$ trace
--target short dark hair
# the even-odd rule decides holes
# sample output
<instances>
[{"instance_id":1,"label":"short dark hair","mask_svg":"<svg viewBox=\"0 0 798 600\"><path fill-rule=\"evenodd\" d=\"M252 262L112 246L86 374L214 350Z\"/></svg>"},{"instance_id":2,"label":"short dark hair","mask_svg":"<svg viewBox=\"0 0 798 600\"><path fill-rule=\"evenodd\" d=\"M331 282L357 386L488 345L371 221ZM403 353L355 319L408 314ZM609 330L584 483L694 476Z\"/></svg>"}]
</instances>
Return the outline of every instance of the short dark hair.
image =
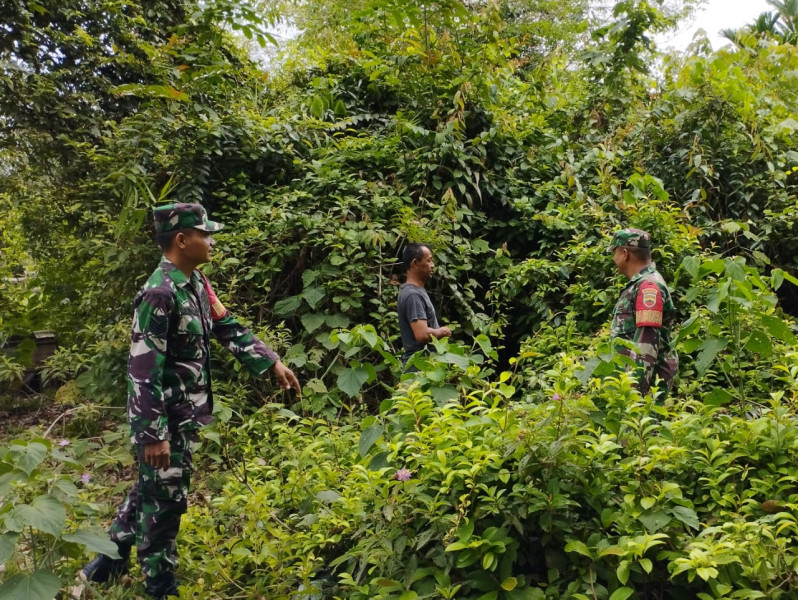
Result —
<instances>
[{"instance_id":1,"label":"short dark hair","mask_svg":"<svg viewBox=\"0 0 798 600\"><path fill-rule=\"evenodd\" d=\"M176 235L181 232L186 230L174 230L166 232L157 233L154 238L157 244L160 248L162 252L166 252L170 250L174 242Z\"/></svg>"},{"instance_id":2,"label":"short dark hair","mask_svg":"<svg viewBox=\"0 0 798 600\"><path fill-rule=\"evenodd\" d=\"M413 260L420 260L423 256L423 249L427 248L431 253L431 249L426 244L413 242L404 247L402 255L402 260L405 270L409 270L412 264Z\"/></svg>"},{"instance_id":3,"label":"short dark hair","mask_svg":"<svg viewBox=\"0 0 798 600\"><path fill-rule=\"evenodd\" d=\"M646 262L651 260L651 252L650 248L646 247L624 246L637 261Z\"/></svg>"}]
</instances>

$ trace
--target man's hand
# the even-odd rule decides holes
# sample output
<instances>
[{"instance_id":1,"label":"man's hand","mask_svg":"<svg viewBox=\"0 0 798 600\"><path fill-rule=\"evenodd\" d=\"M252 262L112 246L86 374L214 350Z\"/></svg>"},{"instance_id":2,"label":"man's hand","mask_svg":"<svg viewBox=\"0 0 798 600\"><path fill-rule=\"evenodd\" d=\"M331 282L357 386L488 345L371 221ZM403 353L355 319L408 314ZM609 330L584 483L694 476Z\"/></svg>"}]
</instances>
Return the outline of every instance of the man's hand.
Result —
<instances>
[{"instance_id":1,"label":"man's hand","mask_svg":"<svg viewBox=\"0 0 798 600\"><path fill-rule=\"evenodd\" d=\"M301 387L296 377L291 369L290 369L279 360L274 365L274 373L280 387L286 390L293 388L295 389L297 394L301 396Z\"/></svg>"},{"instance_id":2,"label":"man's hand","mask_svg":"<svg viewBox=\"0 0 798 600\"><path fill-rule=\"evenodd\" d=\"M144 446L144 462L149 465L157 469L168 469L170 464L170 445L168 441L164 440L164 441L146 444Z\"/></svg>"},{"instance_id":3,"label":"man's hand","mask_svg":"<svg viewBox=\"0 0 798 600\"><path fill-rule=\"evenodd\" d=\"M443 326L433 331L435 332L432 334L438 339L451 337L452 333L451 328Z\"/></svg>"}]
</instances>

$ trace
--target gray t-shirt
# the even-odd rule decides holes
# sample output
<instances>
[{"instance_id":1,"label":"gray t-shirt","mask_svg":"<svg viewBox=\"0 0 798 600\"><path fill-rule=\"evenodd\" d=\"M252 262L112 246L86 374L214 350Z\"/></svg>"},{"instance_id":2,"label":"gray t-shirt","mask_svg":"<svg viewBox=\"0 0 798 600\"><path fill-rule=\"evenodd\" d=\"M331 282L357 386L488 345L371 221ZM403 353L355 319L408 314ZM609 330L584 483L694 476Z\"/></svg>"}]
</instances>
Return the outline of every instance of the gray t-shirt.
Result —
<instances>
[{"instance_id":1,"label":"gray t-shirt","mask_svg":"<svg viewBox=\"0 0 798 600\"><path fill-rule=\"evenodd\" d=\"M412 330L411 323L417 320L426 320L429 327L434 329L439 327L434 307L425 289L412 284L405 283L401 287L397 302L397 308L402 344L404 349L402 360L406 361L416 352L425 347L424 343L416 341Z\"/></svg>"}]
</instances>

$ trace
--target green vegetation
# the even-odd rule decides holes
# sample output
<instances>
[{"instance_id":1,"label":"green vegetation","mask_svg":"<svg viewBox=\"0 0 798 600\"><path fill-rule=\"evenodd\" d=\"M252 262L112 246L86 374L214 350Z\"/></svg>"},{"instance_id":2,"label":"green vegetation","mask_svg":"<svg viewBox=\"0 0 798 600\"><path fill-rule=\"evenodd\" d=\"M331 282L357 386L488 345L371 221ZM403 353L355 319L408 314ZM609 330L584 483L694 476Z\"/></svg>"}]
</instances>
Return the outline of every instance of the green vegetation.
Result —
<instances>
[{"instance_id":1,"label":"green vegetation","mask_svg":"<svg viewBox=\"0 0 798 600\"><path fill-rule=\"evenodd\" d=\"M606 14L583 2L337 0L242 6L228 0L136 2L65 0L59 3L18 1L0 9L0 344L40 328L56 330L61 346L40 373L65 417L29 431L4 424L0 450L0 599L53 599L92 552L104 549L102 531L125 487L130 458L121 417L132 298L157 261L149 210L160 201L201 201L227 228L217 238L214 261L205 268L223 302L284 357L305 385L301 400L250 378L219 347L214 358L219 424L203 431L204 453L181 538L183 598L577 600L798 598L798 330L791 316L798 312L798 95L798 50L787 30L795 3L779 3L775 36L747 39L713 53L698 39L688 55L660 56L650 41L691 9L693 3L621 0ZM605 249L611 230L636 226L654 234L654 259L674 290L680 370L674 392L663 407L640 395L607 342L610 312L622 284ZM419 376L400 382L395 301L401 273L396 256L406 240L429 243L438 264L430 290L444 322L455 324L454 342L439 342L437 357L419 360ZM32 350L0 353L0 407L9 407ZM275 49L269 28L289 18L302 33ZM133 599L141 589L118 584L103 592L109 599ZM268 67L249 56L256 43L271 49Z\"/></svg>"}]
</instances>

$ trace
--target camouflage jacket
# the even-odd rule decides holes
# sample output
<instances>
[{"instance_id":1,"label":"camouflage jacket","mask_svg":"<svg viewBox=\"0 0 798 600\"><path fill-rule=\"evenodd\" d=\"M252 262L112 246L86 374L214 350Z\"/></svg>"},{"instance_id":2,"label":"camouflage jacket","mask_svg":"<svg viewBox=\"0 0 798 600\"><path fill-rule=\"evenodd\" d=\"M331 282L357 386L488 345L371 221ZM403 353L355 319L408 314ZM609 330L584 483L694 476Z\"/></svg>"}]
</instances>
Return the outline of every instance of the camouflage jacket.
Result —
<instances>
[{"instance_id":1,"label":"camouflage jacket","mask_svg":"<svg viewBox=\"0 0 798 600\"><path fill-rule=\"evenodd\" d=\"M672 347L671 332L675 318L675 310L667 285L652 262L632 278L622 292L614 310L610 334L612 338L627 340L636 344L636 351L620 345L615 346L617 351L630 357L639 365L639 388L642 393L648 393L658 376L669 390L678 366L678 357Z\"/></svg>"},{"instance_id":2,"label":"camouflage jacket","mask_svg":"<svg viewBox=\"0 0 798 600\"><path fill-rule=\"evenodd\" d=\"M194 429L211 421L212 393L209 366L209 347L211 333L255 375L260 375L280 359L246 328L238 323L220 303L204 275L195 270L189 278L165 257L135 298L130 355L128 365L128 416L134 443L146 444L168 439L170 431L184 431Z\"/></svg>"}]
</instances>

